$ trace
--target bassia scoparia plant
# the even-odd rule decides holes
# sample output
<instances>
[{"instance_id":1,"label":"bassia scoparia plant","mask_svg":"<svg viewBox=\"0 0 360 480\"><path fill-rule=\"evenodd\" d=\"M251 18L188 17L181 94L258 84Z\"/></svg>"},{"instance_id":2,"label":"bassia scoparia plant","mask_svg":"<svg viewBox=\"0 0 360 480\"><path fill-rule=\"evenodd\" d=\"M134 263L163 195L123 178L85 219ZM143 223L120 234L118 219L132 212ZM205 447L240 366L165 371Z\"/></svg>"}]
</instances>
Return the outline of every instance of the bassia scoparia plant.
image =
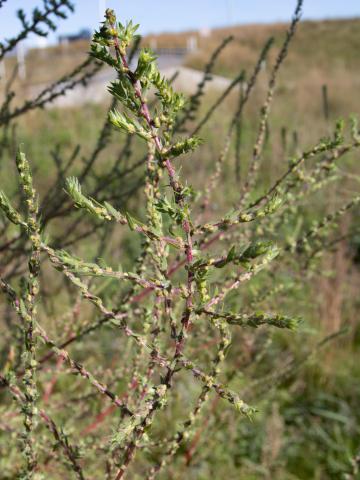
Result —
<instances>
[{"instance_id":1,"label":"bassia scoparia plant","mask_svg":"<svg viewBox=\"0 0 360 480\"><path fill-rule=\"evenodd\" d=\"M107 10L103 24L93 37L90 57L114 70L117 78L108 88L114 100L98 149L112 126L121 142L138 138L146 152L140 163L145 173L136 216L128 211L115 196L116 203L101 195L108 185L101 181L91 193L82 185L98 153L91 157L78 177L72 176L61 183L53 213L57 217L68 200L73 208L94 221L97 230L103 230L105 243L110 228L116 228L112 243L125 231L138 246L138 259L129 267L125 257L121 265L99 258L85 258L85 254L52 239L46 228L49 211L36 194L30 164L21 146L16 157L21 199L15 205L2 190L0 200L5 228L16 238L22 238L27 262L22 262L21 279L8 273L0 277L0 286L16 318L1 380L8 403L14 399L14 425L8 433L19 449L12 449L2 466L5 478L111 478L169 478L169 470L186 446L188 459L199 434L199 425L207 423L218 407L231 416L232 422L247 422L257 415L257 406L267 390L297 367L294 363L254 381L239 380L235 389L230 384L239 373L240 331L251 331L254 339L258 328L296 330L302 320L288 313L261 309L265 299L289 287L281 269L300 268L301 275L314 269L341 217L360 202L359 194L308 227L297 224L303 199L341 177L335 165L346 153L360 146L360 138L356 119L352 119L349 135L342 120L336 124L333 134L290 159L284 173L264 192L256 188L277 76L300 18L302 1L300 1L270 76L266 98L260 112L259 126L247 176L240 186L237 204L216 218L212 197L227 188L221 183L221 172L231 149L231 141L272 43L268 41L247 83L242 72L234 84L242 87L238 108L231 120L222 150L201 190L194 189L183 173L182 163L196 170L195 153L202 148L201 128L214 113L221 98L190 131L183 126L196 118L201 90L188 101L158 71L155 54L148 48L140 49L136 63L128 59L139 25L119 23L113 10ZM45 291L48 281L59 282L73 303L61 312L59 339L52 332ZM241 300L247 287L259 275L265 275L264 289L245 302ZM261 348L249 362L260 367L264 353ZM4 122L19 111L3 110ZM62 291L57 291L54 303L63 301ZM60 369L67 375L59 381ZM64 181L67 167L60 176Z\"/></svg>"}]
</instances>

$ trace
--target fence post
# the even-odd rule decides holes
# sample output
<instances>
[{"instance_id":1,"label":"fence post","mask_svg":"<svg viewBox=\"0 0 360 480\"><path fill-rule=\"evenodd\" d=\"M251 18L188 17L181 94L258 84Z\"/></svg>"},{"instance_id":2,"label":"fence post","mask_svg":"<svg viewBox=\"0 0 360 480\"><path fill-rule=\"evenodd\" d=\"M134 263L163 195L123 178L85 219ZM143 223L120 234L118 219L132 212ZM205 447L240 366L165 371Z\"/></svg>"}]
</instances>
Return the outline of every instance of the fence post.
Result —
<instances>
[{"instance_id":1,"label":"fence post","mask_svg":"<svg viewBox=\"0 0 360 480\"><path fill-rule=\"evenodd\" d=\"M6 83L6 66L4 58L0 63L0 80L4 83Z\"/></svg>"},{"instance_id":2,"label":"fence post","mask_svg":"<svg viewBox=\"0 0 360 480\"><path fill-rule=\"evenodd\" d=\"M19 76L21 80L25 80L26 78L26 51L24 42L19 42L17 46L17 60L19 68Z\"/></svg>"}]
</instances>

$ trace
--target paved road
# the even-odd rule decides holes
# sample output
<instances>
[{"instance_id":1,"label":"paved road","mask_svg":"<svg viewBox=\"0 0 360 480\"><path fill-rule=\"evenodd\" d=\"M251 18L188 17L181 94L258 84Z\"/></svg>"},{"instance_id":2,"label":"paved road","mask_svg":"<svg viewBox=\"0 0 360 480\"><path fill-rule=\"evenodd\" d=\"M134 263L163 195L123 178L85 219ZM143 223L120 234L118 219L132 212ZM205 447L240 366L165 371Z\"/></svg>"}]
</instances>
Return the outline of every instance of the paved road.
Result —
<instances>
[{"instance_id":1,"label":"paved road","mask_svg":"<svg viewBox=\"0 0 360 480\"><path fill-rule=\"evenodd\" d=\"M94 77L86 87L80 85L65 95L58 98L50 105L53 107L64 108L76 106L80 106L87 103L101 103L110 99L110 95L107 90L109 83L117 78L111 70L103 70ZM175 73L179 72L173 84L175 89L183 92L187 94L192 94L203 77L203 73L199 71L178 65L179 61L178 58L172 58L168 57L159 62L162 74L168 78L172 78ZM207 84L207 89L213 89L222 90L228 87L231 81L227 78L214 75L212 81ZM28 97L35 98L47 85L37 85L27 88Z\"/></svg>"}]
</instances>

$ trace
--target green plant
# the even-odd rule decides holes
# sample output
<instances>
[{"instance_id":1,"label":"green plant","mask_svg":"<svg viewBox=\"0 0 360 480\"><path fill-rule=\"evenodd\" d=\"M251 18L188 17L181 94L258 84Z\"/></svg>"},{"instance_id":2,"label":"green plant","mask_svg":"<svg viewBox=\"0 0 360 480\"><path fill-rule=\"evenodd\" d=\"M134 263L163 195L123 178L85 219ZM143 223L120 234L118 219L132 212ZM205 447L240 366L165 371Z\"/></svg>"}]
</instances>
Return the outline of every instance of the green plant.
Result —
<instances>
[{"instance_id":1,"label":"green plant","mask_svg":"<svg viewBox=\"0 0 360 480\"><path fill-rule=\"evenodd\" d=\"M303 220L301 210L304 200L341 175L336 162L350 151L360 146L358 126L354 118L348 135L343 121L338 122L332 135L289 160L284 173L263 193L258 192L257 183L277 76L300 18L302 2L298 0L294 17L271 73L265 101L260 112L259 126L247 177L241 187L237 205L214 220L207 219L212 212L212 195L222 191L220 176L231 147L231 139L258 77L261 65L271 46L271 41L266 44L249 83L244 85L239 106L229 124L227 136L211 177L206 179L202 191L197 191L180 175L182 161L184 165L203 142L197 135L222 102L223 95L191 129L193 133L180 135L179 131L197 112L197 102L189 104L158 71L154 54L148 48L140 51L136 68L131 69L127 54L136 39L137 24L119 24L113 11L107 10L104 23L93 37L91 56L115 70L118 79L108 87L113 99L108 121L128 144L138 137L146 153L139 162L144 168L144 209L134 216L116 195L116 205L99 194L106 190L108 175L98 181L90 194L82 186L97 156L90 157L80 175L66 178L69 168L60 169L61 191L50 215L59 216L70 209L69 202L92 220L96 229L103 230L105 244L109 226L116 229L115 242L123 230L140 245L131 270L100 258L97 252L87 260L78 242L66 246L47 237L46 204L39 207L29 163L20 148L16 161L20 182L20 204L17 208L1 190L0 205L8 233L22 239L22 259L28 257L28 270L22 265L22 281L14 274L2 276L0 286L19 319L11 327L11 349L6 350L6 364L0 380L14 398L24 423L20 437L24 459L22 467L17 457L10 458L4 478L40 478L52 460L79 479L90 478L91 472L106 478L122 479L133 468L133 477L152 479L162 474L185 443L197 438L198 422L206 422L208 400L212 394L223 402L221 408L227 412L229 405L233 422L243 422L256 415L256 407L262 398L254 394L289 377L303 360L286 364L279 370L263 371L261 361L266 352L266 345L249 362L257 370L254 378L240 380L235 388L229 386L239 372L236 356L242 352L233 340L241 328L254 330L260 327L295 330L301 321L294 315L260 310L262 301L294 285L285 275L298 267L299 279L315 271L340 218L360 202L359 194L316 221ZM69 291L68 311L59 308L61 340L56 342L48 332L46 295L41 289L48 281L59 281L48 265L60 272L65 281L52 300L56 306L64 300L64 291ZM112 403L100 412L85 431L97 430L107 418L112 437L83 437L78 427L106 400ZM238 291L260 275L264 275L262 294L245 301ZM48 413L49 399L57 383L60 404L70 403L58 420ZM45 367L55 355L58 359L55 367L77 375L84 383L47 372ZM98 144L100 150L110 130L106 122ZM48 435L43 426L51 432L54 442L52 452L48 447ZM57 425L70 414L71 419L65 430ZM232 86L245 81L242 72ZM79 312L85 314L81 322L76 320ZM78 355L84 358L84 365L74 358ZM155 93L155 101L147 98Z\"/></svg>"}]
</instances>

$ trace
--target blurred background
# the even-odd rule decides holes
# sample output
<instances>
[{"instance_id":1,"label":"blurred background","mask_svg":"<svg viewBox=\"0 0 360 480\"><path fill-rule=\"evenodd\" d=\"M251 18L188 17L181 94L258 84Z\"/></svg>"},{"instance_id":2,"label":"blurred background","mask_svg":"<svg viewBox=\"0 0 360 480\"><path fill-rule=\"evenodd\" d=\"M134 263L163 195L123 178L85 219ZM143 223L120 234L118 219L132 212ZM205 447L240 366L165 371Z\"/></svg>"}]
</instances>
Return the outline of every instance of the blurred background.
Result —
<instances>
[{"instance_id":1,"label":"blurred background","mask_svg":"<svg viewBox=\"0 0 360 480\"><path fill-rule=\"evenodd\" d=\"M0 62L0 88L4 89L7 81L11 76L12 68L17 61L19 79L24 81L24 94L37 94L46 82L54 81L63 75L85 55L93 31L99 24L107 7L119 10L124 21L133 17L140 26L139 33L147 38L145 42L157 52L161 68L184 66L198 70L202 68L212 50L221 39L228 35L235 35L235 41L232 45L236 50L229 48L216 67L216 73L229 78L241 69L249 67L253 56L267 37L274 34L278 36L284 31L284 23L292 17L294 2L286 0L279 0L269 3L259 0L246 3L229 0L218 2L199 0L195 5L189 0L178 2L155 1L151 6L144 0L132 2L109 0L77 0L75 11L64 21L58 22L56 31L49 31L47 36L28 35L24 41L19 42L6 61ZM332 2L318 0L314 2L305 2L303 9L303 19L284 78L288 73L287 88L291 89L291 81L300 75L305 87L311 88L310 95L316 86L327 83L334 102L339 91L337 87L338 75L344 82L351 82L356 78L348 71L357 68L358 22L360 7L357 1ZM38 5L37 0L22 1L12 0L2 5L0 22L3 39L10 38L21 25L15 13L21 8L26 16ZM194 73L184 79L184 86L192 89L199 77ZM104 100L91 91L84 100ZM342 90L347 89L346 99L352 103L349 86L342 83ZM48 57L52 59L52 68L47 65Z\"/></svg>"},{"instance_id":2,"label":"blurred background","mask_svg":"<svg viewBox=\"0 0 360 480\"><path fill-rule=\"evenodd\" d=\"M219 2L208 0L198 0L195 5L191 0L168 2L164 0L156 0L149 6L148 0L139 0L135 2L123 0L77 0L76 5L76 11L67 21L59 26L58 34L73 34L83 29L95 29L106 8L113 8L120 12L123 19L135 18L141 26L140 30L141 34L168 32L175 32L187 30L196 30L245 24L287 22L293 13L294 6L292 1L284 0L274 0L271 4L263 0L255 0L251 2L232 0L226 0ZM350 18L357 17L360 13L359 3L355 0L347 0L343 2L320 0L314 2L308 2L304 4L303 15L304 20L316 20ZM2 8L2 34L4 38L9 38L19 25L14 15L17 9L22 9L27 13L38 4L36 0L13 0ZM49 35L48 42L56 41L56 35ZM29 41L36 42L33 36Z\"/></svg>"}]
</instances>

